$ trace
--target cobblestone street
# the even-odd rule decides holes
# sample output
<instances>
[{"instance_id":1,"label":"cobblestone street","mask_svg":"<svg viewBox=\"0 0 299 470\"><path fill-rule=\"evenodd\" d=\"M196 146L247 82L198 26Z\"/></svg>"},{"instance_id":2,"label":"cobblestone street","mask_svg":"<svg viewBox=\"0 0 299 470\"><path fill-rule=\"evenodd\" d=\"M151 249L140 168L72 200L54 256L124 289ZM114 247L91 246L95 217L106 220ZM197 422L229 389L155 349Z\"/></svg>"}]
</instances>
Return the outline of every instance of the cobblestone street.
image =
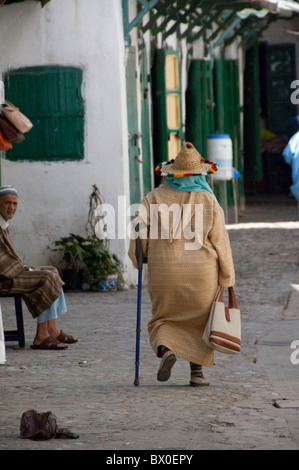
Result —
<instances>
[{"instance_id":1,"label":"cobblestone street","mask_svg":"<svg viewBox=\"0 0 299 470\"><path fill-rule=\"evenodd\" d=\"M64 351L35 351L30 349L35 329L35 323L24 306L26 345L23 351L14 343L7 343L7 363L0 366L0 450L164 450L183 452L195 450L271 450L299 450L299 365L291 363L291 342L299 339L299 293L296 288L299 283L299 226L297 205L290 203L249 204L238 226L228 225L236 271L236 295L242 315L242 353L237 356L215 355L215 367L203 370L211 383L209 387L195 388L189 386L189 365L178 358L168 382L160 383L155 380L159 362L148 344L147 323L151 315L149 296L144 287L142 295L142 313L140 386L134 387L135 340L137 288L111 293L70 292L65 295L69 311L60 322L61 329L79 337L80 341ZM80 437L74 440L55 439L41 442L20 439L19 429L22 413L30 409L53 412L57 417L59 426L68 428ZM10 300L4 299L2 303L5 330L14 324L14 314Z\"/></svg>"}]
</instances>

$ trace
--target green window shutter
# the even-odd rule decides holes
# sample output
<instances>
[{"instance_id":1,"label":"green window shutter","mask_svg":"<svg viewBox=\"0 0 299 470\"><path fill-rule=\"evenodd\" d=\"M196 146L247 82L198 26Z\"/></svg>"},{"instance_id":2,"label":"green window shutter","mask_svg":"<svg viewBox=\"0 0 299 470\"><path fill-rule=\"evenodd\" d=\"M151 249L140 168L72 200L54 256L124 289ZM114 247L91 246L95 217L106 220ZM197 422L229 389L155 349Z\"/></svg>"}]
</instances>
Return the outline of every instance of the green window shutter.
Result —
<instances>
[{"instance_id":1,"label":"green window shutter","mask_svg":"<svg viewBox=\"0 0 299 470\"><path fill-rule=\"evenodd\" d=\"M180 149L182 139L184 138L182 126L181 93L180 58L178 51L160 49L156 49L152 70L153 119L153 138L154 160L154 165L175 158ZM159 184L160 178L156 179L156 183Z\"/></svg>"},{"instance_id":2,"label":"green window shutter","mask_svg":"<svg viewBox=\"0 0 299 470\"><path fill-rule=\"evenodd\" d=\"M149 97L149 80L148 69L147 54L146 49L144 46L141 51L140 62L141 60L140 75L141 97L141 127L142 139L143 179L143 185L144 195L151 191L152 187L152 172L151 151L150 138L151 140L150 131L150 113L149 106L150 108Z\"/></svg>"},{"instance_id":3,"label":"green window shutter","mask_svg":"<svg viewBox=\"0 0 299 470\"><path fill-rule=\"evenodd\" d=\"M139 158L139 144L138 113L137 92L136 69L136 58L134 46L129 48L126 70L127 104L128 128L128 132L129 136L128 141L129 165L130 177L130 203L135 204L139 203L141 198L140 191L140 163L138 162Z\"/></svg>"},{"instance_id":4,"label":"green window shutter","mask_svg":"<svg viewBox=\"0 0 299 470\"><path fill-rule=\"evenodd\" d=\"M163 161L167 161L169 159L168 154L168 137L167 120L166 105L165 82L165 49L155 49L154 59L151 72L153 107L152 105L153 119L153 140L154 162L155 166ZM156 184L160 184L160 179L155 176Z\"/></svg>"},{"instance_id":5,"label":"green window shutter","mask_svg":"<svg viewBox=\"0 0 299 470\"><path fill-rule=\"evenodd\" d=\"M165 82L166 104L166 117L168 132L168 158L171 159L176 157L181 147L181 142L183 138L182 123L181 94L180 58L178 51L166 50L165 63Z\"/></svg>"},{"instance_id":6,"label":"green window shutter","mask_svg":"<svg viewBox=\"0 0 299 470\"><path fill-rule=\"evenodd\" d=\"M241 179L243 174L243 163L241 157L240 126L239 115L241 111L239 101L239 88L238 65L237 60L215 60L215 80L216 88L215 92L216 100L215 115L216 125L215 123L216 132L227 134L229 134L232 140L233 146L233 162L234 166L241 174Z\"/></svg>"},{"instance_id":7,"label":"green window shutter","mask_svg":"<svg viewBox=\"0 0 299 470\"><path fill-rule=\"evenodd\" d=\"M215 63L216 85L216 128L217 132L230 134L232 140L234 140L235 132L235 126L238 125L239 115L240 110L239 107L239 95L238 72L238 64L236 60L216 60Z\"/></svg>"},{"instance_id":8,"label":"green window shutter","mask_svg":"<svg viewBox=\"0 0 299 470\"><path fill-rule=\"evenodd\" d=\"M21 110L34 123L31 131L25 134L26 140L18 145L14 145L13 149L6 153L6 158L10 160L49 161L72 160L79 160L84 158L84 105L81 90L83 73L80 68L55 66L51 67L35 67L25 68L9 71L5 76L5 88L6 98Z\"/></svg>"},{"instance_id":9,"label":"green window shutter","mask_svg":"<svg viewBox=\"0 0 299 470\"><path fill-rule=\"evenodd\" d=\"M239 115L241 111L239 99L239 87L238 64L237 60L215 60L215 97L216 101L215 114L215 130L220 133L229 134L232 140L233 150L233 166L240 172L240 176L238 180L238 189L239 205L243 206L244 200L244 179L243 158L241 150L240 121ZM232 205L232 191L231 182L227 182L228 188L228 203Z\"/></svg>"},{"instance_id":10,"label":"green window shutter","mask_svg":"<svg viewBox=\"0 0 299 470\"><path fill-rule=\"evenodd\" d=\"M188 88L186 94L186 139L193 143L196 148L204 158L208 158L207 153L207 136L215 131L214 93L213 80L213 65L211 61L203 60L192 60L190 66L188 77Z\"/></svg>"},{"instance_id":11,"label":"green window shutter","mask_svg":"<svg viewBox=\"0 0 299 470\"><path fill-rule=\"evenodd\" d=\"M260 100L260 85L259 62L259 46L257 42L246 51L246 58L244 74L244 174L247 181L261 181L263 178L263 161L261 147L260 113L261 109Z\"/></svg>"}]
</instances>

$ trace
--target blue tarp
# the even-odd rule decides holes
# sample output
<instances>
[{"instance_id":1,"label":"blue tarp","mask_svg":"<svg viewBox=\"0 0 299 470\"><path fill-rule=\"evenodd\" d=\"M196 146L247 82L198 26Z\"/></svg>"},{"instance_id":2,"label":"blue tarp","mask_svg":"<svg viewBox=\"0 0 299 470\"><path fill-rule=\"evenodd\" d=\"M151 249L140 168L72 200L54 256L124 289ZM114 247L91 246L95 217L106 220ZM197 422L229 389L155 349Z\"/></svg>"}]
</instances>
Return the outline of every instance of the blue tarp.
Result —
<instances>
[{"instance_id":1,"label":"blue tarp","mask_svg":"<svg viewBox=\"0 0 299 470\"><path fill-rule=\"evenodd\" d=\"M299 203L299 131L293 135L288 144L283 151L282 155L283 155L284 159L287 164L291 165L292 169L292 181L293 183L290 189L292 193Z\"/></svg>"}]
</instances>

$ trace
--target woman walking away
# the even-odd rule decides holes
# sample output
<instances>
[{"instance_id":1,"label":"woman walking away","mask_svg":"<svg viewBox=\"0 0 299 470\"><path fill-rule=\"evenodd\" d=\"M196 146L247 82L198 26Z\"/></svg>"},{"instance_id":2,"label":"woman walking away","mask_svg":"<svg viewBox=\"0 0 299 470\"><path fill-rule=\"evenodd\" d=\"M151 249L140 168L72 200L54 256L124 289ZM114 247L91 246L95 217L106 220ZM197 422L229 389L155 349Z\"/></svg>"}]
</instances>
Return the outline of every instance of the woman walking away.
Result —
<instances>
[{"instance_id":1,"label":"woman walking away","mask_svg":"<svg viewBox=\"0 0 299 470\"><path fill-rule=\"evenodd\" d=\"M148 325L150 343L155 353L161 360L157 376L158 381L168 381L177 356L190 363L190 386L209 385L209 381L203 375L202 366L214 366L213 350L203 342L202 337L212 304L219 286L229 287L234 285L235 277L234 268L230 244L224 221L224 214L204 176L217 170L215 163L207 162L197 151L191 143L187 142L181 149L175 160L163 164L162 168L157 167L156 171L168 174L165 182L145 196L134 219L134 226L139 225L139 235L142 240L143 252L148 262L148 288L152 305L152 317ZM136 237L132 231L129 255L135 267L137 267Z\"/></svg>"}]
</instances>

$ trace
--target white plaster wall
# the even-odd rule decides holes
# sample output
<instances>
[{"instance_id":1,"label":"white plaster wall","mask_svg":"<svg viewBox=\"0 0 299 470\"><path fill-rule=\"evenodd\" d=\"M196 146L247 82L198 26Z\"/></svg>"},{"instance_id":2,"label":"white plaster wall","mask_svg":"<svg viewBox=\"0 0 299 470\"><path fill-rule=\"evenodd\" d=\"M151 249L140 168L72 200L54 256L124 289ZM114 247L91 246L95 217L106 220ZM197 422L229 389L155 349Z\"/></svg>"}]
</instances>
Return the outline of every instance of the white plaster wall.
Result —
<instances>
[{"instance_id":1,"label":"white plaster wall","mask_svg":"<svg viewBox=\"0 0 299 470\"><path fill-rule=\"evenodd\" d=\"M118 196L126 196L129 202L129 177L128 168L125 60L121 0L52 0L43 9L37 1L27 1L23 3L8 5L1 9L0 22L0 74L11 68L39 65L70 65L80 67L85 71L82 92L85 102L85 157L83 161L43 163L37 162L11 162L5 159L1 162L2 184L14 184L20 192L19 211L11 223L11 234L19 253L26 263L34 265L51 263L57 265L58 261L57 254L52 251L53 241L72 232L85 235L85 224L87 220L89 199L93 183L98 186L106 202L113 205L117 211ZM120 256L128 270L128 281L134 274L126 255L129 240L111 240L110 248Z\"/></svg>"}]
</instances>

